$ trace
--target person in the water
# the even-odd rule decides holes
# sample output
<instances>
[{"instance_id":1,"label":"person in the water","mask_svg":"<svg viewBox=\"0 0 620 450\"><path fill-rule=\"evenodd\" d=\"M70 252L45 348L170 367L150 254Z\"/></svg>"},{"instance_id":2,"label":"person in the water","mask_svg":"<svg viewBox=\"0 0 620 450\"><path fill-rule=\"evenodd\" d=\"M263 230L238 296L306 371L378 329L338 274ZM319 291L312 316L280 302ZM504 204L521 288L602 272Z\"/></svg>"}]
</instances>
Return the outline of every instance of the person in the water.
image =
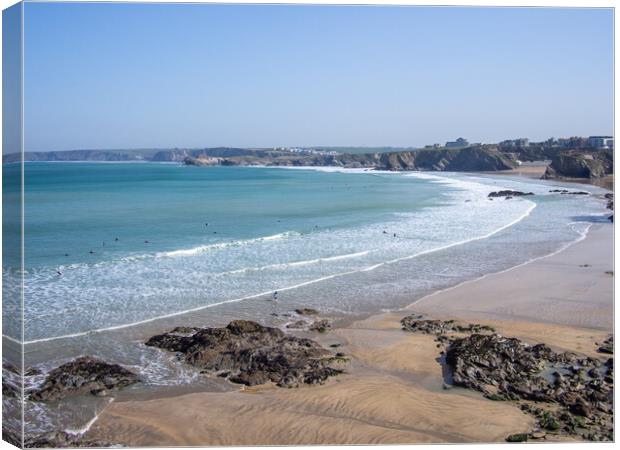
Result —
<instances>
[{"instance_id":1,"label":"person in the water","mask_svg":"<svg viewBox=\"0 0 620 450\"><path fill-rule=\"evenodd\" d=\"M278 291L275 291L273 294L272 299L273 297L273 301L278 301Z\"/></svg>"}]
</instances>

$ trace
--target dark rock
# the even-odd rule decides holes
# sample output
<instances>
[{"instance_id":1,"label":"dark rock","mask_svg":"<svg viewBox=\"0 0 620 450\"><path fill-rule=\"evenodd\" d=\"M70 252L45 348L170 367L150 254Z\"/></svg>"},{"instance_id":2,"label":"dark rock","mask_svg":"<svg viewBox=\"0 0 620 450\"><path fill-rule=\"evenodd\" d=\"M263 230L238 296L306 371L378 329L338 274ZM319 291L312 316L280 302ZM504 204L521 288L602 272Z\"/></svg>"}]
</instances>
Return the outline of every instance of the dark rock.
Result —
<instances>
[{"instance_id":1,"label":"dark rock","mask_svg":"<svg viewBox=\"0 0 620 450\"><path fill-rule=\"evenodd\" d=\"M311 308L302 308L298 309L295 309L295 312L300 315L317 315L320 313L316 310Z\"/></svg>"},{"instance_id":2,"label":"dark rock","mask_svg":"<svg viewBox=\"0 0 620 450\"><path fill-rule=\"evenodd\" d=\"M584 191L571 191L564 189L554 189L556 190L551 190L548 192L553 193L558 193L564 195L588 195L591 193Z\"/></svg>"},{"instance_id":3,"label":"dark rock","mask_svg":"<svg viewBox=\"0 0 620 450\"><path fill-rule=\"evenodd\" d=\"M436 334L434 335L444 334L452 332L456 332L456 321L446 321L426 319L426 320L421 319L416 315L411 315L403 318L400 322L404 331L419 332L427 334Z\"/></svg>"},{"instance_id":4,"label":"dark rock","mask_svg":"<svg viewBox=\"0 0 620 450\"><path fill-rule=\"evenodd\" d=\"M90 448L115 447L119 446L112 443L101 441L85 439L82 436L70 434L63 431L56 431L44 434L28 440L23 444L27 448Z\"/></svg>"},{"instance_id":5,"label":"dark rock","mask_svg":"<svg viewBox=\"0 0 620 450\"><path fill-rule=\"evenodd\" d=\"M21 387L17 386L12 382L3 378L2 383L2 395L6 397L11 397L15 398L21 396Z\"/></svg>"},{"instance_id":6,"label":"dark rock","mask_svg":"<svg viewBox=\"0 0 620 450\"><path fill-rule=\"evenodd\" d=\"M441 321L443 320L421 319L422 316L414 314L401 319L401 323L403 330L408 331L429 334L441 335L449 333L461 332L472 333L472 332L479 333L485 331L495 331L494 328L486 325L475 324L461 325L453 320Z\"/></svg>"},{"instance_id":7,"label":"dark rock","mask_svg":"<svg viewBox=\"0 0 620 450\"><path fill-rule=\"evenodd\" d=\"M308 324L306 321L300 320L295 322L287 324L286 327L286 328L293 329L300 329L304 328L309 325Z\"/></svg>"},{"instance_id":8,"label":"dark rock","mask_svg":"<svg viewBox=\"0 0 620 450\"><path fill-rule=\"evenodd\" d=\"M528 440L528 437L527 433L517 433L519 434L514 434L510 435L506 438L506 442L524 442Z\"/></svg>"},{"instance_id":9,"label":"dark rock","mask_svg":"<svg viewBox=\"0 0 620 450\"><path fill-rule=\"evenodd\" d=\"M544 402L554 406L555 413L521 405L523 410L537 417L541 427L550 431L566 433L588 439L608 439L613 433L613 379L609 361L604 364L599 360L566 352L558 354L543 344L528 345L515 338L507 338L495 334L489 335L473 334L467 337L453 340L446 351L446 363L451 371L453 384L481 391L487 398L500 398ZM579 424L588 419L589 425L585 428ZM603 379L598 375L601 371L608 371Z\"/></svg>"},{"instance_id":10,"label":"dark rock","mask_svg":"<svg viewBox=\"0 0 620 450\"><path fill-rule=\"evenodd\" d=\"M313 322L308 329L310 330L308 331L315 331L320 333L324 333L328 331L331 327L331 325L329 321L325 319L321 319Z\"/></svg>"},{"instance_id":11,"label":"dark rock","mask_svg":"<svg viewBox=\"0 0 620 450\"><path fill-rule=\"evenodd\" d=\"M31 367L27 369L24 374L26 376L32 376L39 375L42 373L40 369L33 367Z\"/></svg>"},{"instance_id":12,"label":"dark rock","mask_svg":"<svg viewBox=\"0 0 620 450\"><path fill-rule=\"evenodd\" d=\"M91 393L96 394L104 390L120 389L139 381L139 376L117 364L110 364L92 357L84 356L56 368L49 372L41 388L31 394L30 399L37 401L44 401L57 400L69 396Z\"/></svg>"},{"instance_id":13,"label":"dark rock","mask_svg":"<svg viewBox=\"0 0 620 450\"><path fill-rule=\"evenodd\" d=\"M507 197L528 196L534 195L534 193L530 192L525 192L509 190L501 190L499 191L495 191L488 194L488 198Z\"/></svg>"},{"instance_id":14,"label":"dark rock","mask_svg":"<svg viewBox=\"0 0 620 450\"><path fill-rule=\"evenodd\" d=\"M603 343L598 349L598 352L603 353L609 354L613 354L614 350L613 335L609 335Z\"/></svg>"},{"instance_id":15,"label":"dark rock","mask_svg":"<svg viewBox=\"0 0 620 450\"><path fill-rule=\"evenodd\" d=\"M329 377L342 373L342 370L330 367L331 360L330 353L313 340L287 335L277 328L266 327L252 321L238 320L231 322L226 328L200 328L189 334L175 332L167 333L153 337L147 341L146 345L177 352L185 362L201 369L206 373L214 373L228 372L226 376L230 381L250 385L262 384L270 381L281 387L295 387L304 383L309 384L322 383Z\"/></svg>"}]
</instances>

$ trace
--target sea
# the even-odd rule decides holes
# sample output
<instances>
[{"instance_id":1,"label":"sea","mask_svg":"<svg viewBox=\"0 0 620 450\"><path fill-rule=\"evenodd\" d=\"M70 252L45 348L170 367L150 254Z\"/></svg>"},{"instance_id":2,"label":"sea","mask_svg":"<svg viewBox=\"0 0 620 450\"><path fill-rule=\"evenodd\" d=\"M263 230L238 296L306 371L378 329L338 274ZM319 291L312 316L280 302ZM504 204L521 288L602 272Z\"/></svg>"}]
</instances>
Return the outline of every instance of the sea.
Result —
<instances>
[{"instance_id":1,"label":"sea","mask_svg":"<svg viewBox=\"0 0 620 450\"><path fill-rule=\"evenodd\" d=\"M3 333L5 340L25 342L25 366L38 369L27 380L27 389L36 389L50 369L86 353L139 371L144 383L128 389L154 389L164 386L200 386L212 389L222 388L166 353L143 345L147 337L179 325L221 326L234 319L248 319L285 329L287 324L300 319L293 311L300 307L311 307L338 321L405 307L432 292L552 254L584 238L591 224L607 220L603 189L589 185L579 185L507 175L424 172L390 172L322 167L279 168L269 167L199 167L159 163L58 163L36 162L24 164L24 270L6 258L3 265L4 290ZM35 434L55 428L83 432L109 400L96 398L49 405L25 402L26 433ZM508 189L534 193L530 196L490 199L488 193ZM21 165L4 166L5 181L20 173ZM550 190L586 191L590 195L569 195ZM23 310L18 293L23 275Z\"/></svg>"}]
</instances>

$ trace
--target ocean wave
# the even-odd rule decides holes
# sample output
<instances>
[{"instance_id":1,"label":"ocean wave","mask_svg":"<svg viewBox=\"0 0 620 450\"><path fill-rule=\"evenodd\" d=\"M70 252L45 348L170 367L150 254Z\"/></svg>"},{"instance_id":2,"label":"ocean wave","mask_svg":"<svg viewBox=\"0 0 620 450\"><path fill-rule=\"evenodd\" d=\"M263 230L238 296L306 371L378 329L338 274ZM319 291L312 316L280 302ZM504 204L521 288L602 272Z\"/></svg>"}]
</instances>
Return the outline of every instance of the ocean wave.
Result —
<instances>
[{"instance_id":1,"label":"ocean wave","mask_svg":"<svg viewBox=\"0 0 620 450\"><path fill-rule=\"evenodd\" d=\"M337 261L365 256L372 252L374 250L368 250L359 252L328 257L282 263L268 265L256 267L248 267L220 273L215 275L227 275L251 272L273 269L283 269L291 267L296 267L310 265L325 262Z\"/></svg>"},{"instance_id":2,"label":"ocean wave","mask_svg":"<svg viewBox=\"0 0 620 450\"><path fill-rule=\"evenodd\" d=\"M243 240L239 240L228 242L224 242L195 247L187 249L183 249L156 253L150 256L157 258L167 257L171 258L192 256L209 251L214 249L218 249L243 246L261 242L278 240L301 235L300 233L293 231L288 231L273 235L249 239Z\"/></svg>"},{"instance_id":3,"label":"ocean wave","mask_svg":"<svg viewBox=\"0 0 620 450\"><path fill-rule=\"evenodd\" d=\"M287 231L277 234L248 239L244 239L225 242L221 242L184 249L126 256L120 258L97 262L93 264L83 263L76 263L68 265L61 265L51 270L46 271L55 275L58 270L62 272L90 267L105 267L116 264L120 262L132 262L150 259L190 257L215 250L246 246L263 242L275 241L293 237L301 236L301 233L294 231Z\"/></svg>"}]
</instances>

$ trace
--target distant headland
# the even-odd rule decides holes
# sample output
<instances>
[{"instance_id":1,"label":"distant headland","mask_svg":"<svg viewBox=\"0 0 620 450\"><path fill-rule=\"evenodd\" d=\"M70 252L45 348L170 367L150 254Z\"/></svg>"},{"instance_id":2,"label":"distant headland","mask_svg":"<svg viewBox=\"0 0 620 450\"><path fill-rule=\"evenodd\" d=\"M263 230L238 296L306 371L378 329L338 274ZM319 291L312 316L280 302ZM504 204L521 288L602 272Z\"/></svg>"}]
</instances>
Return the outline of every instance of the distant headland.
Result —
<instances>
[{"instance_id":1,"label":"distant headland","mask_svg":"<svg viewBox=\"0 0 620 450\"><path fill-rule=\"evenodd\" d=\"M53 162L94 161L117 162L174 162L196 166L330 166L396 171L424 170L429 171L503 171L515 169L525 162L546 161L548 165L543 178L600 178L613 173L613 155L614 139L609 136L592 136L588 137L553 138L540 142L530 142L525 138L505 140L495 144L470 143L462 137L444 144L427 145L423 148L385 147L308 147L245 148L221 147L194 149L82 150L39 152L24 152L24 160L30 162ZM18 163L22 157L19 153L3 155L3 163Z\"/></svg>"}]
</instances>

